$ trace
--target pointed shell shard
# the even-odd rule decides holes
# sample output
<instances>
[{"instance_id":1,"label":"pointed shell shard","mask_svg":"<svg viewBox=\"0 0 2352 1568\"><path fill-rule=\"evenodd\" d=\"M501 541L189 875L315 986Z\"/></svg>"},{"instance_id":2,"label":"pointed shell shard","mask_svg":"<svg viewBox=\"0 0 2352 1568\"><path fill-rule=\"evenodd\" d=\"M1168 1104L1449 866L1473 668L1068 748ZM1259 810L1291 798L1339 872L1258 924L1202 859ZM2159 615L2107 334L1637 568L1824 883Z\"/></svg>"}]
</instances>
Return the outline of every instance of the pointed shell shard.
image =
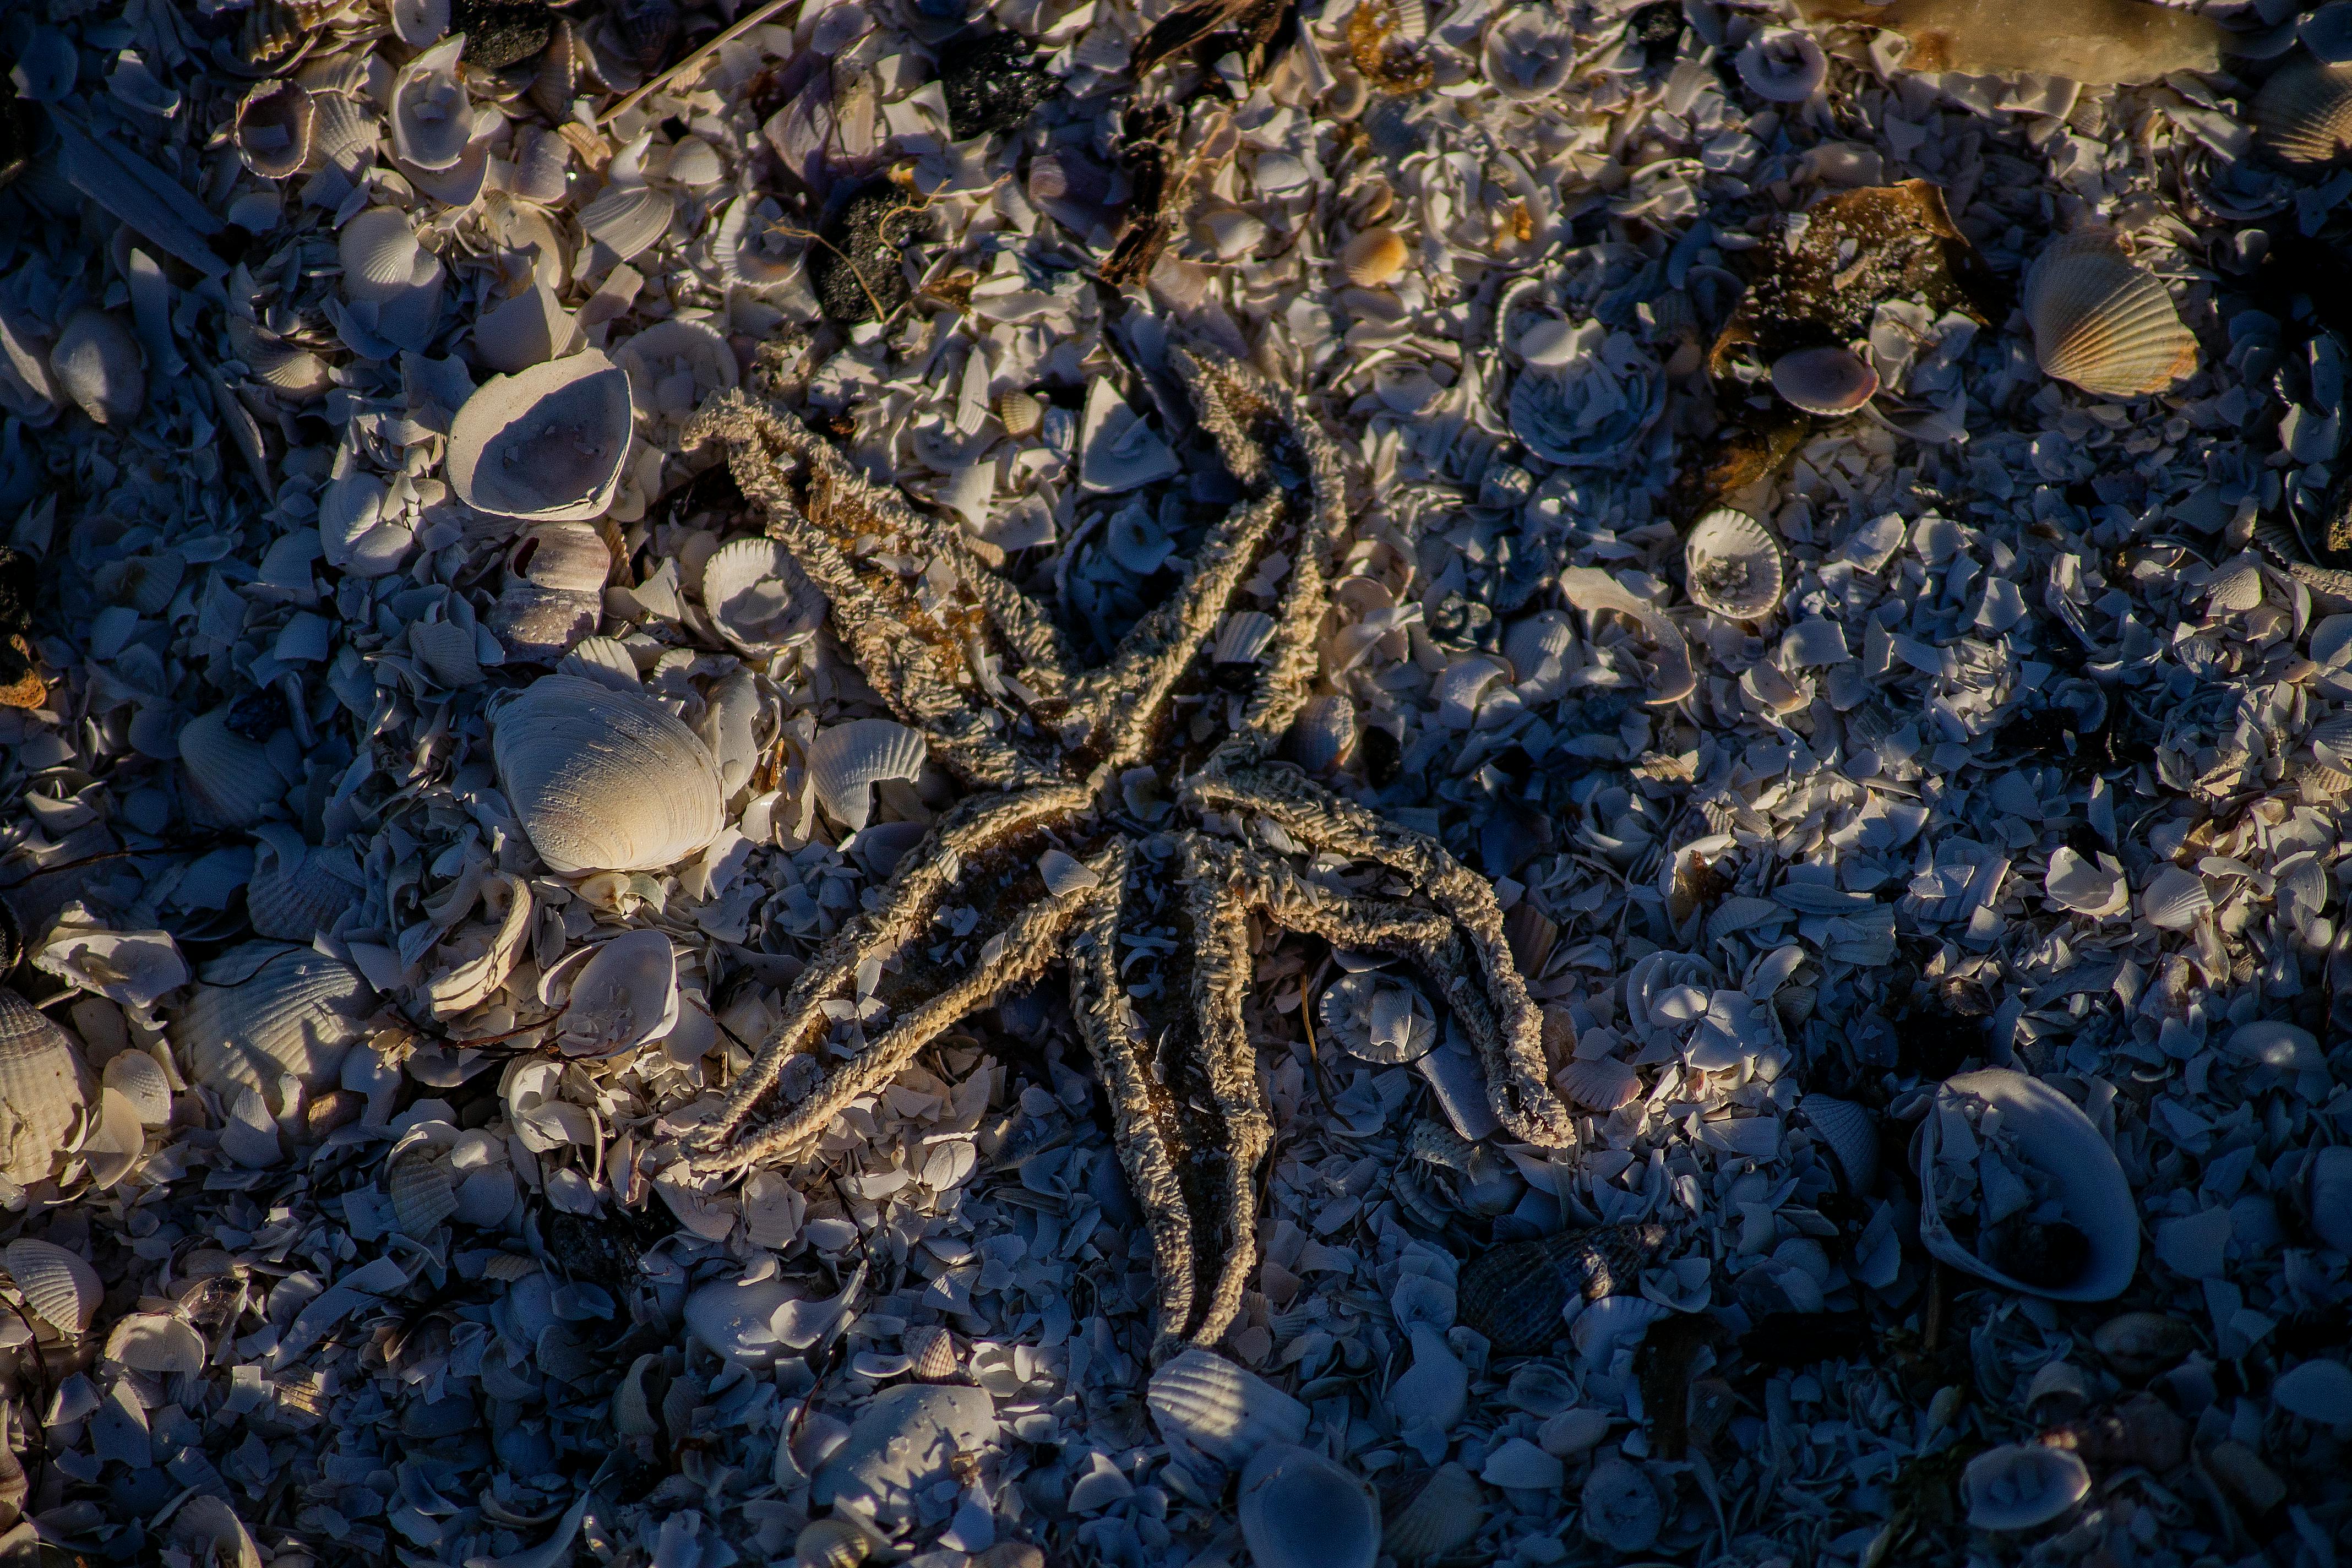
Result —
<instances>
[{"instance_id":1,"label":"pointed shell shard","mask_svg":"<svg viewBox=\"0 0 2352 1568\"><path fill-rule=\"evenodd\" d=\"M653 700L575 676L558 674L542 677L499 711L494 721L493 754L501 787L541 858L558 874L665 869L706 847L724 822L717 765L698 736Z\"/></svg>"},{"instance_id":2,"label":"pointed shell shard","mask_svg":"<svg viewBox=\"0 0 2352 1568\"><path fill-rule=\"evenodd\" d=\"M2112 236L2102 230L2083 230L2053 240L2035 261L2025 284L2023 304L2043 372L2100 396L2126 398L2163 391L2198 368L2197 339L2181 322L2165 285L2126 257Z\"/></svg>"},{"instance_id":3,"label":"pointed shell shard","mask_svg":"<svg viewBox=\"0 0 2352 1568\"><path fill-rule=\"evenodd\" d=\"M591 349L484 383L467 399L452 424L447 464L451 487L467 505L492 515L540 521L585 521L608 510L618 489L630 443L632 410L627 375L598 351Z\"/></svg>"},{"instance_id":4,"label":"pointed shell shard","mask_svg":"<svg viewBox=\"0 0 2352 1568\"><path fill-rule=\"evenodd\" d=\"M1146 1404L1160 1432L1230 1467L1241 1467L1268 1444L1294 1444L1303 1439L1308 1417L1305 1405L1211 1350L1194 1346L1173 1357L1151 1376Z\"/></svg>"}]
</instances>

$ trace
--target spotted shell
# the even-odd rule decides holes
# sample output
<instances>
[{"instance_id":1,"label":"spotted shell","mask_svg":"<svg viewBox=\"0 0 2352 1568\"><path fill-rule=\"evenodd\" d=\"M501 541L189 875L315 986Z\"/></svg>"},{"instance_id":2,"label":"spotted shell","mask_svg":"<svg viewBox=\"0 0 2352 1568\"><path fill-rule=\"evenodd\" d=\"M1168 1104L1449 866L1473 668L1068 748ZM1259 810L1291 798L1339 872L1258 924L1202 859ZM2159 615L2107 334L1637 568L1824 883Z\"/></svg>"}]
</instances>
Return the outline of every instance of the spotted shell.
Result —
<instances>
[{"instance_id":1,"label":"spotted shell","mask_svg":"<svg viewBox=\"0 0 2352 1568\"><path fill-rule=\"evenodd\" d=\"M12 991L0 988L0 1175L21 1185L41 1181L51 1173L56 1159L72 1142L71 1134L98 1090L74 1037Z\"/></svg>"},{"instance_id":2,"label":"spotted shell","mask_svg":"<svg viewBox=\"0 0 2352 1568\"><path fill-rule=\"evenodd\" d=\"M2352 150L2352 64L2329 64L2301 56L2273 73L2255 96L2251 108L2257 144L2274 160L2293 167L2334 163Z\"/></svg>"},{"instance_id":3,"label":"spotted shell","mask_svg":"<svg viewBox=\"0 0 2352 1568\"><path fill-rule=\"evenodd\" d=\"M718 769L707 748L688 726L654 700L573 675L542 676L494 716L493 759L507 798L541 858L561 876L596 870L656 870L674 865L708 846L723 823Z\"/></svg>"},{"instance_id":4,"label":"spotted shell","mask_svg":"<svg viewBox=\"0 0 2352 1568\"><path fill-rule=\"evenodd\" d=\"M2198 342L2182 322L2163 283L2131 262L2105 231L2084 230L2055 239L2036 261L2026 281L2023 302L2042 368L2050 375L2102 396L2125 398L2164 390L2198 368Z\"/></svg>"}]
</instances>

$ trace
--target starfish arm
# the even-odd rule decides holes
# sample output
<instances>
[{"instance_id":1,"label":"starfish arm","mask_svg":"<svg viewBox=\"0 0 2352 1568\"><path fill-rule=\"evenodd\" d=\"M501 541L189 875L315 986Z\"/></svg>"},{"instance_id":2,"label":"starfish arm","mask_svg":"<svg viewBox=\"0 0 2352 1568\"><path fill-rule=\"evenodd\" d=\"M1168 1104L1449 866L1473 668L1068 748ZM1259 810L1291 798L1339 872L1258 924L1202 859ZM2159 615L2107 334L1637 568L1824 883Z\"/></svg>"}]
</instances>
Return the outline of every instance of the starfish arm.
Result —
<instances>
[{"instance_id":1,"label":"starfish arm","mask_svg":"<svg viewBox=\"0 0 2352 1568\"><path fill-rule=\"evenodd\" d=\"M1002 733L1010 697L979 669L982 658L995 654L1041 700L1056 699L1070 679L1059 635L1028 597L982 563L959 532L915 512L896 493L867 481L831 446L786 412L735 392L708 404L684 433L687 450L715 441L723 447L739 489L766 515L767 526L829 600L835 628L860 669L894 711L926 733L945 764L973 784L1002 787L1051 777L1050 761L1024 752Z\"/></svg>"},{"instance_id":2,"label":"starfish arm","mask_svg":"<svg viewBox=\"0 0 2352 1568\"><path fill-rule=\"evenodd\" d=\"M845 926L795 981L784 1003L785 1020L733 1086L718 1116L698 1131L698 1165L709 1169L740 1167L819 1133L843 1104L887 1082L926 1042L961 1017L1042 973L1059 955L1059 939L1075 915L1078 896L1045 893L1034 864L1050 829L1073 823L1087 806L1084 790L1055 785L1009 795L971 796L943 816L921 844L904 857L879 905ZM817 1050L831 1025L824 1005L850 995L861 964L906 954L922 942L934 918L952 900L995 910L998 935L982 943L981 961L961 974L932 974L928 964L888 998L897 1018L885 1036L824 1076L815 1091L753 1140L738 1137L792 1057Z\"/></svg>"},{"instance_id":3,"label":"starfish arm","mask_svg":"<svg viewBox=\"0 0 2352 1568\"><path fill-rule=\"evenodd\" d=\"M1431 839L1330 794L1293 768L1277 764L1217 763L1185 781L1184 798L1194 808L1262 815L1312 847L1379 864L1402 873L1466 939L1469 951L1457 969L1475 972L1483 982L1491 1025L1479 1038L1479 1012L1474 1005L1463 1016L1479 1044L1490 1099L1498 1118L1515 1135L1543 1147L1567 1147L1576 1142L1573 1120L1549 1085L1541 1043L1541 1018L1510 955L1493 888Z\"/></svg>"}]
</instances>

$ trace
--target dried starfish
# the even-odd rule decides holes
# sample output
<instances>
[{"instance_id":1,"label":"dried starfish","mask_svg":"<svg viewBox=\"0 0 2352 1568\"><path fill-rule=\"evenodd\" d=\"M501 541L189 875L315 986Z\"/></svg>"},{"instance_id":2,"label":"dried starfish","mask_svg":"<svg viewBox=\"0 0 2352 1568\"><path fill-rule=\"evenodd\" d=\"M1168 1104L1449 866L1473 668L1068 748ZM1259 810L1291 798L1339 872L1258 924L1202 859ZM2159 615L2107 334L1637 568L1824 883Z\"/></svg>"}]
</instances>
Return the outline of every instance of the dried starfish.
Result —
<instances>
[{"instance_id":1,"label":"dried starfish","mask_svg":"<svg viewBox=\"0 0 2352 1568\"><path fill-rule=\"evenodd\" d=\"M1074 1012L1115 1108L1117 1149L1153 1238L1159 1297L1155 1359L1225 1335L1255 1259L1255 1167L1271 1131L1243 1019L1253 916L1345 946L1395 953L1428 978L1477 1047L1496 1114L1516 1136L1550 1147L1572 1142L1572 1121L1545 1083L1539 1016L1512 963L1493 890L1435 842L1334 795L1270 755L1308 694L1333 552L1349 530L1339 455L1294 398L1248 369L1204 352L1176 354L1197 413L1246 496L1209 535L1176 593L1144 616L1100 668L1076 668L1061 633L1023 592L985 566L961 535L865 479L830 446L782 410L735 393L705 408L686 435L688 447L720 443L742 492L829 600L835 631L875 689L971 792L905 857L877 904L843 928L792 986L784 1018L694 1146L698 1170L735 1171L808 1146L851 1100L880 1089L943 1029L1066 961ZM1263 604L1278 626L1246 697L1229 697L1211 681L1207 646L1223 615ZM821 1050L831 1025L824 1005L892 965L872 994L887 1011L853 1058L786 1082L785 1064ZM1412 890L1399 900L1333 891L1252 838L1380 865ZM1265 569L1276 550L1291 562L1286 576Z\"/></svg>"}]
</instances>

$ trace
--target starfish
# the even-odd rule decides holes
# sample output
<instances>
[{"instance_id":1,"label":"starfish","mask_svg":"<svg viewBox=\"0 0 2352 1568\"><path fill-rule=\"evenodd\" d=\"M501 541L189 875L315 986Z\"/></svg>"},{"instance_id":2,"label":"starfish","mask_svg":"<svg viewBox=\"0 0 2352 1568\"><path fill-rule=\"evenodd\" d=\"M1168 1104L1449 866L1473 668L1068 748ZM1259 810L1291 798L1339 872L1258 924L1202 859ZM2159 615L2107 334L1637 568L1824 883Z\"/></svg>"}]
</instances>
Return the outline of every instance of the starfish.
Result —
<instances>
[{"instance_id":1,"label":"starfish","mask_svg":"<svg viewBox=\"0 0 2352 1568\"><path fill-rule=\"evenodd\" d=\"M1074 1017L1114 1110L1116 1148L1152 1240L1158 1300L1153 1359L1220 1341L1232 1327L1256 1259L1255 1167L1270 1148L1271 1127L1243 1016L1254 921L1397 959L1427 980L1476 1049L1495 1115L1514 1136L1551 1148L1573 1142L1573 1121L1547 1084L1538 1013L1511 960L1494 890L1433 840L1336 795L1275 754L1314 681L1327 583L1349 526L1339 452L1294 396L1249 368L1202 350L1171 352L1198 415L1244 497L1209 533L1171 596L1145 614L1103 665L1083 668L1042 606L983 561L967 538L866 477L784 409L740 391L707 405L685 435L687 449L719 445L745 499L828 600L835 632L876 691L969 792L900 862L877 902L842 927L793 984L778 1026L690 1147L697 1171L731 1173L807 1148L852 1100L878 1091L957 1020L1066 967ZM1240 695L1230 667L1211 668L1212 637L1229 613L1268 614L1274 632ZM832 1024L824 1005L859 994L860 972L884 1011L854 1057L812 1071ZM1307 876L1285 853L1377 867L1390 897L1354 892Z\"/></svg>"}]
</instances>

